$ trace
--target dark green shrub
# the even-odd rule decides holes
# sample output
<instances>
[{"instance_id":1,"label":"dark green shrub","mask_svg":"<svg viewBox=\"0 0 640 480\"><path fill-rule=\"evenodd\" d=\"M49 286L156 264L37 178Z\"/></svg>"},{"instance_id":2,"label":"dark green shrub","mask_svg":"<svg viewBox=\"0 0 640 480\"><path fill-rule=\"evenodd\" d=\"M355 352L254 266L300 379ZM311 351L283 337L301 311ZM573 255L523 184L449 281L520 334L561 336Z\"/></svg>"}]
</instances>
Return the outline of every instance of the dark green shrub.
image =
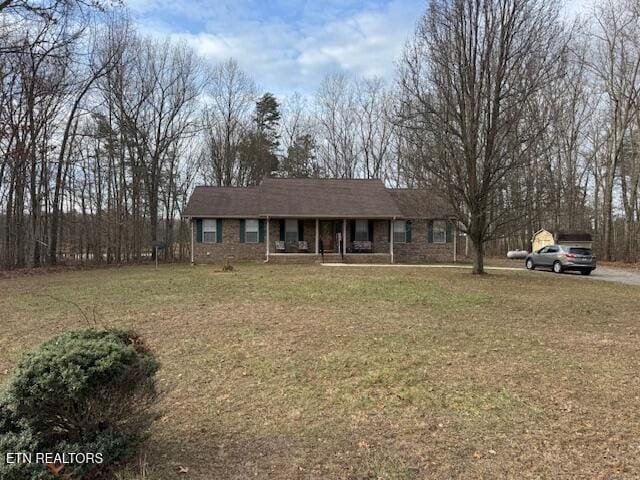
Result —
<instances>
[{"instance_id":1,"label":"dark green shrub","mask_svg":"<svg viewBox=\"0 0 640 480\"><path fill-rule=\"evenodd\" d=\"M0 454L4 456L6 452L33 452L38 451L39 446L32 431L26 421L17 417L8 404L8 400L5 396L0 399ZM21 479L35 479L46 478L42 464L35 469L35 466L26 464L5 464L5 457L0 460L0 479L14 480Z\"/></svg>"},{"instance_id":2,"label":"dark green shrub","mask_svg":"<svg viewBox=\"0 0 640 480\"><path fill-rule=\"evenodd\" d=\"M105 478L113 464L128 457L147 430L154 418L153 406L157 397L155 374L160 365L136 335L122 331L81 330L64 333L47 341L24 357L7 383L0 404L0 452L100 452L104 458L102 464L65 465L65 473L74 473L73 478ZM0 465L0 478L10 480L53 478L42 465L19 466L6 465L4 461Z\"/></svg>"}]
</instances>

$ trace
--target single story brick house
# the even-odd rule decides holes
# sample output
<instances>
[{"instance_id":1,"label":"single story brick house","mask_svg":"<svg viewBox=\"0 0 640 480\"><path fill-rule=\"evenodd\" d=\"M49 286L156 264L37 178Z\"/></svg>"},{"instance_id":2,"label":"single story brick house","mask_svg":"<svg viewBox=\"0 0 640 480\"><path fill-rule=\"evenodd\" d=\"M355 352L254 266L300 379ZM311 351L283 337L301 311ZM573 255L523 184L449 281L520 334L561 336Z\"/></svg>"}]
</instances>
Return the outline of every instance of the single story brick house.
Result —
<instances>
[{"instance_id":1,"label":"single story brick house","mask_svg":"<svg viewBox=\"0 0 640 480\"><path fill-rule=\"evenodd\" d=\"M265 178L260 185L252 187L218 187L200 186L195 188L184 213L191 226L191 263L212 263L226 260L261 260L273 262L421 263L456 260L456 224L451 210L445 201L426 189L400 189L388 188L379 180Z\"/></svg>"}]
</instances>

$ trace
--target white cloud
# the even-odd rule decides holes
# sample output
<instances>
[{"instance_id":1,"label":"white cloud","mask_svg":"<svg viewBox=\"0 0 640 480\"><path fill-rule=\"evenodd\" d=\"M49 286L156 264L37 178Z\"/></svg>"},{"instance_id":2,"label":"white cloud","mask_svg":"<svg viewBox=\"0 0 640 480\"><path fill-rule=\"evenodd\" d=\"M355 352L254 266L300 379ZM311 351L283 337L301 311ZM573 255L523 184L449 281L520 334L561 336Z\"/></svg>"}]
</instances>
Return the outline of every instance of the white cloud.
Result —
<instances>
[{"instance_id":1,"label":"white cloud","mask_svg":"<svg viewBox=\"0 0 640 480\"><path fill-rule=\"evenodd\" d=\"M183 0L169 4L162 0L136 0L137 4L132 8L145 31L185 40L202 56L213 62L219 62L233 56L246 71L253 75L260 86L282 95L295 90L306 92L313 91L327 72L344 71L355 75L393 77L395 61L401 52L405 40L412 32L425 4L420 0L390 0L384 7L367 5L356 9L361 2L352 1L349 15L339 18L334 7L339 2L308 2L295 18L286 18L249 11L247 2L215 2L215 7ZM156 18L151 13L157 10L167 8L175 15ZM289 2L294 0L280 0L281 7ZM324 11L318 7L324 3Z\"/></svg>"},{"instance_id":2,"label":"white cloud","mask_svg":"<svg viewBox=\"0 0 640 480\"><path fill-rule=\"evenodd\" d=\"M427 2L423 0L273 0L267 2L258 0L126 0L144 33L184 40L206 59L214 63L233 57L253 76L260 87L278 94L288 94L295 90L307 94L313 92L327 73L341 71L360 76L381 76L391 80L395 73L394 62L398 59L406 40L412 33ZM593 0L567 0L565 13L569 18L588 12Z\"/></svg>"}]
</instances>

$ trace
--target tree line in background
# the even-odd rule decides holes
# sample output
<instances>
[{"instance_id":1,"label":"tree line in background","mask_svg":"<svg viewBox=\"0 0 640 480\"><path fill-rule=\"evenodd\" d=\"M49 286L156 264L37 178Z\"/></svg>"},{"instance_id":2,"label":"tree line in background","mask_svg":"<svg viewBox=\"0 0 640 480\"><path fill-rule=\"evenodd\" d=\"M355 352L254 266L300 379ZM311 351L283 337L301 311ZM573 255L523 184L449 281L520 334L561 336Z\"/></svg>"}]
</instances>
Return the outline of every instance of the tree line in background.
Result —
<instances>
[{"instance_id":1,"label":"tree line in background","mask_svg":"<svg viewBox=\"0 0 640 480\"><path fill-rule=\"evenodd\" d=\"M265 175L301 177L382 178L390 186L426 187L436 189L449 199L476 252L476 272L481 272L484 253L503 254L507 248L527 248L536 229L592 231L600 258L639 261L640 205L640 0L609 0L596 3L590 22L567 24L555 0L433 0L406 45L394 83L377 78L356 78L340 73L327 75L313 94L279 98L258 88L254 80L232 59L215 66L201 59L187 44L140 35L121 6L76 0L37 2L0 0L0 262L4 268L53 265L61 261L108 262L140 261L151 255L150 240L164 241L166 260L188 259L188 228L180 216L194 185L243 186L258 184Z\"/></svg>"}]
</instances>

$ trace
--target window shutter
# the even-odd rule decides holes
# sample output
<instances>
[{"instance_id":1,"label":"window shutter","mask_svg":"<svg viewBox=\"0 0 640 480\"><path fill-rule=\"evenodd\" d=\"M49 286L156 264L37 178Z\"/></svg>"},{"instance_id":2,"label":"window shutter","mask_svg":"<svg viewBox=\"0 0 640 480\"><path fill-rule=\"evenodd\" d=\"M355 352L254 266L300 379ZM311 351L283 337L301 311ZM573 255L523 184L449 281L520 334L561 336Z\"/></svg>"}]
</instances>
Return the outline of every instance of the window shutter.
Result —
<instances>
[{"instance_id":1,"label":"window shutter","mask_svg":"<svg viewBox=\"0 0 640 480\"><path fill-rule=\"evenodd\" d=\"M369 220L368 223L368 240L371 242L373 242L373 230L374 226L373 221Z\"/></svg>"},{"instance_id":2,"label":"window shutter","mask_svg":"<svg viewBox=\"0 0 640 480\"><path fill-rule=\"evenodd\" d=\"M452 242L453 238L452 233L452 223L451 221L447 221L446 224L446 243L448 243Z\"/></svg>"},{"instance_id":3,"label":"window shutter","mask_svg":"<svg viewBox=\"0 0 640 480\"><path fill-rule=\"evenodd\" d=\"M265 221L263 220L259 220L259 241L260 243L264 243L265 239Z\"/></svg>"},{"instance_id":4,"label":"window shutter","mask_svg":"<svg viewBox=\"0 0 640 480\"><path fill-rule=\"evenodd\" d=\"M245 220L243 219L241 219L239 223L240 223L240 243L245 243Z\"/></svg>"},{"instance_id":5,"label":"window shutter","mask_svg":"<svg viewBox=\"0 0 640 480\"><path fill-rule=\"evenodd\" d=\"M353 220L349 222L350 236L350 242L353 242L355 239L356 224L355 220Z\"/></svg>"},{"instance_id":6,"label":"window shutter","mask_svg":"<svg viewBox=\"0 0 640 480\"><path fill-rule=\"evenodd\" d=\"M299 241L303 241L304 239L304 220L298 220L298 239Z\"/></svg>"},{"instance_id":7,"label":"window shutter","mask_svg":"<svg viewBox=\"0 0 640 480\"><path fill-rule=\"evenodd\" d=\"M198 243L202 243L203 237L203 223L202 219L197 219L196 222L196 242Z\"/></svg>"},{"instance_id":8,"label":"window shutter","mask_svg":"<svg viewBox=\"0 0 640 480\"><path fill-rule=\"evenodd\" d=\"M391 240L391 236L392 222L390 219L388 222L388 241L390 244Z\"/></svg>"},{"instance_id":9,"label":"window shutter","mask_svg":"<svg viewBox=\"0 0 640 480\"><path fill-rule=\"evenodd\" d=\"M285 239L285 220L283 219L280 220L279 233L279 237L280 241L284 241Z\"/></svg>"},{"instance_id":10,"label":"window shutter","mask_svg":"<svg viewBox=\"0 0 640 480\"><path fill-rule=\"evenodd\" d=\"M218 243L222 243L223 241L222 228L223 230L223 220L221 219L217 219L216 228L216 242Z\"/></svg>"},{"instance_id":11,"label":"window shutter","mask_svg":"<svg viewBox=\"0 0 640 480\"><path fill-rule=\"evenodd\" d=\"M412 236L412 222L410 221L406 221L406 242L409 243L411 242Z\"/></svg>"},{"instance_id":12,"label":"window shutter","mask_svg":"<svg viewBox=\"0 0 640 480\"><path fill-rule=\"evenodd\" d=\"M433 220L429 220L427 223L427 235L428 243L433 243Z\"/></svg>"}]
</instances>

